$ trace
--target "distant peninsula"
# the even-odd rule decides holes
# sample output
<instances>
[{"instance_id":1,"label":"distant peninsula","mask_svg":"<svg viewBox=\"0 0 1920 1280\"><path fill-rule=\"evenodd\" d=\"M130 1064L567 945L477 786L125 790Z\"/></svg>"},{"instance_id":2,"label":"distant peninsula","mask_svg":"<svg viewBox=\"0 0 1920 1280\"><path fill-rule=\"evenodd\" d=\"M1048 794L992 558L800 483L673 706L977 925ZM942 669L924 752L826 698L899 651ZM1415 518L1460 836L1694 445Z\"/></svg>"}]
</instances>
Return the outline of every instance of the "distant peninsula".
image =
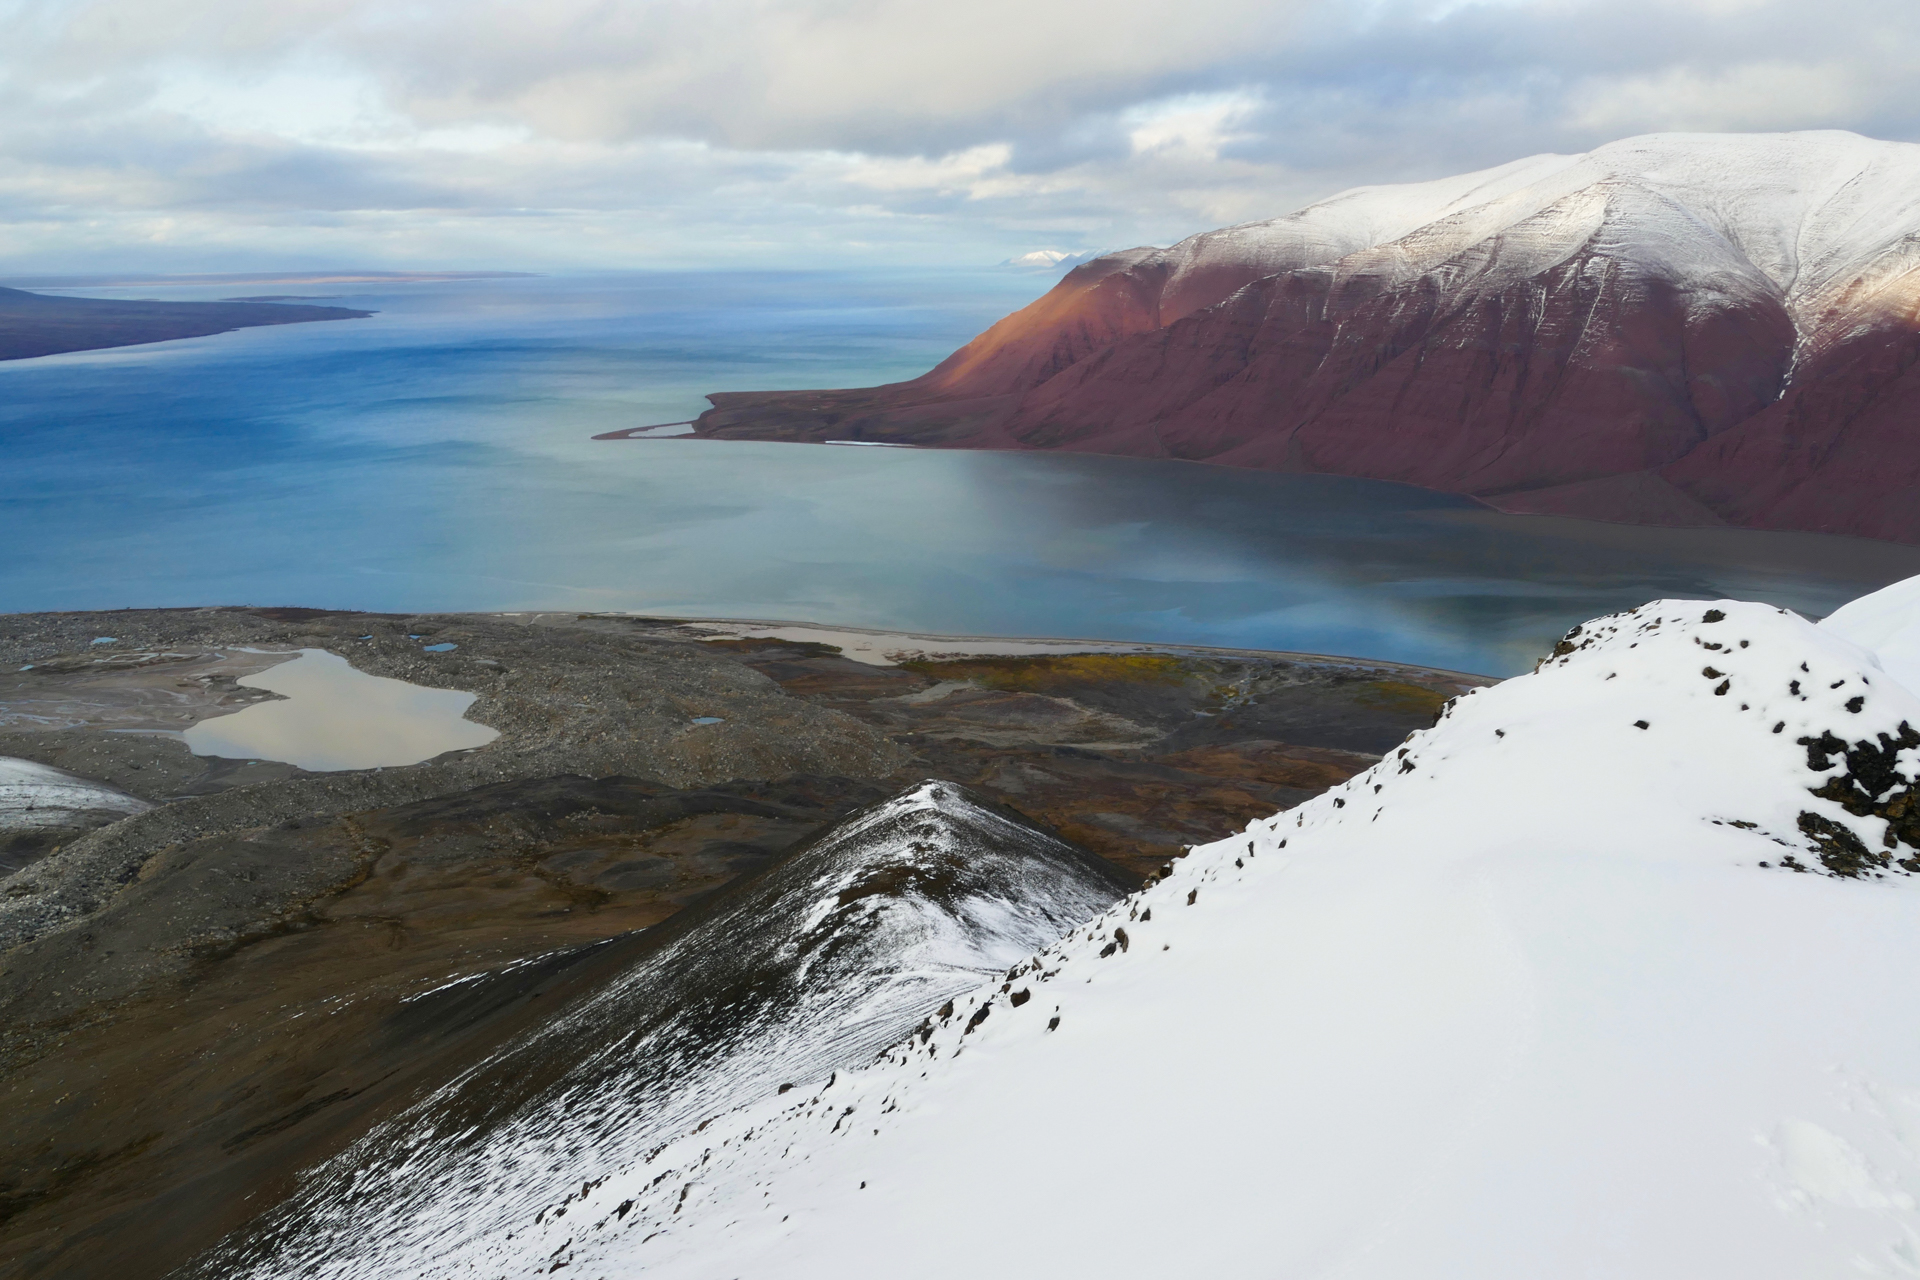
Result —
<instances>
[{"instance_id":1,"label":"distant peninsula","mask_svg":"<svg viewBox=\"0 0 1920 1280\"><path fill-rule=\"evenodd\" d=\"M211 335L248 327L365 318L374 312L339 307L239 301L203 302L138 301L51 296L0 286L0 361Z\"/></svg>"}]
</instances>

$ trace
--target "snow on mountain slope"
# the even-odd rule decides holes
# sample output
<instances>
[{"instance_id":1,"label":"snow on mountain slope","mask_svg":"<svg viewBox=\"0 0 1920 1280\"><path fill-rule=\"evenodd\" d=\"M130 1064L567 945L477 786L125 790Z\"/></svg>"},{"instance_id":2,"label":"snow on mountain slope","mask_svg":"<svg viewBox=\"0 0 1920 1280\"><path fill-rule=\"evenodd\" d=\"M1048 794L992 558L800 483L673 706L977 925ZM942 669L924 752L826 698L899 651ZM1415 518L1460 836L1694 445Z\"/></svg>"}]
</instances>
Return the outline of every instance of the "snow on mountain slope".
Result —
<instances>
[{"instance_id":1,"label":"snow on mountain slope","mask_svg":"<svg viewBox=\"0 0 1920 1280\"><path fill-rule=\"evenodd\" d=\"M1920 541L1920 445L1909 428L1920 386L1920 146L1827 131L1773 134L1656 134L1622 140L1577 156L1543 155L1435 182L1357 188L1283 217L1203 233L1166 248L1135 248L1083 263L1038 301L999 322L918 380L863 391L718 394L696 434L776 439L860 439L969 447L1067 449L1376 478L1477 495L1505 510L1666 524L1734 523Z\"/></svg>"},{"instance_id":2,"label":"snow on mountain slope","mask_svg":"<svg viewBox=\"0 0 1920 1280\"><path fill-rule=\"evenodd\" d=\"M1821 628L1874 652L1887 674L1910 690L1920 692L1920 578L1911 578L1852 601L1821 621Z\"/></svg>"},{"instance_id":3,"label":"snow on mountain slope","mask_svg":"<svg viewBox=\"0 0 1920 1280\"><path fill-rule=\"evenodd\" d=\"M1133 274L1160 273L1156 304L1162 327L1220 301L1250 282L1285 272L1335 264L1348 275L1398 263L1398 277L1420 273L1581 193L1628 198L1647 239L1665 248L1643 253L1641 264L1679 281L1731 259L1761 279L1791 308L1804 334L1818 327L1824 310L1878 260L1920 236L1920 145L1876 141L1840 130L1783 134L1655 134L1626 139L1580 155L1541 154L1472 173L1422 182L1357 187L1282 217L1200 233L1163 250L1143 249L1108 256ZM1562 258L1584 244L1583 224L1569 221L1558 245ZM1511 275L1530 274L1521 262Z\"/></svg>"},{"instance_id":4,"label":"snow on mountain slope","mask_svg":"<svg viewBox=\"0 0 1920 1280\"><path fill-rule=\"evenodd\" d=\"M634 939L643 951L613 982L561 1011L538 1031L477 1065L306 1178L299 1194L188 1268L196 1276L461 1276L546 1270L546 1228L572 1229L582 1184L636 1177L650 1151L715 1114L801 1086L816 1088L834 1069L870 1060L935 1007L1094 915L1125 893L1128 884L1113 867L951 783L927 782L847 819L772 868ZM454 983L440 1016L457 1020L462 993Z\"/></svg>"},{"instance_id":5,"label":"snow on mountain slope","mask_svg":"<svg viewBox=\"0 0 1920 1280\"><path fill-rule=\"evenodd\" d=\"M1465 211L1517 207L1536 212L1543 202L1527 196L1537 185L1578 164L1581 157L1548 154L1530 157L1486 170L1426 182L1357 187L1283 217L1233 226L1192 236L1145 261L1165 264L1169 271L1160 301L1160 321L1164 325L1219 301L1253 279L1338 261L1358 252L1401 239L1433 223L1462 216ZM1489 234L1501 225L1497 218L1481 222L1480 236ZM1510 214L1509 223L1523 214Z\"/></svg>"},{"instance_id":6,"label":"snow on mountain slope","mask_svg":"<svg viewBox=\"0 0 1920 1280\"><path fill-rule=\"evenodd\" d=\"M1368 774L1178 862L1171 875L944 1009L870 1068L723 1116L577 1197L565 1222L524 1225L528 1251L583 1277L1142 1277L1538 1280L1538 1276L1770 1278L1920 1274L1920 1049L1911 1021L1920 986L1919 697L1887 678L1873 653L1780 609L1736 602L1662 601L1576 628L1535 673L1467 695Z\"/></svg>"},{"instance_id":7,"label":"snow on mountain slope","mask_svg":"<svg viewBox=\"0 0 1920 1280\"><path fill-rule=\"evenodd\" d=\"M1424 271L1581 193L1637 194L1632 218L1665 253L1645 253L1638 261L1680 281L1730 258L1767 281L1808 332L1819 323L1821 309L1875 260L1920 234L1920 145L1874 141L1841 130L1787 134L1656 134L1622 140L1579 156L1537 155L1488 170L1427 182L1354 188L1288 216L1195 235L1142 262L1165 261L1171 268L1161 304L1163 325L1222 299L1187 287L1197 276L1235 268L1242 284L1284 271L1337 263L1350 273L1372 266L1366 251L1395 246L1403 252L1405 275ZM1585 241L1576 221L1558 241L1563 256ZM1515 275L1532 273L1517 262Z\"/></svg>"}]
</instances>

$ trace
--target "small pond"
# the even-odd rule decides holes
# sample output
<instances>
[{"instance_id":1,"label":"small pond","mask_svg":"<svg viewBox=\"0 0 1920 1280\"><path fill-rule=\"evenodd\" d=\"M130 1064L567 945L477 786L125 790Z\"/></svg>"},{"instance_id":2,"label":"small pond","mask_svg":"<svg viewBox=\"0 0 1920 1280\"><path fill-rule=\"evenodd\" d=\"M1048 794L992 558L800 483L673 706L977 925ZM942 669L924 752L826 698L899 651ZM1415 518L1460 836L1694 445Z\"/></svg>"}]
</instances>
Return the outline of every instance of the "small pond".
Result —
<instances>
[{"instance_id":1,"label":"small pond","mask_svg":"<svg viewBox=\"0 0 1920 1280\"><path fill-rule=\"evenodd\" d=\"M361 672L340 656L318 649L302 649L293 660L239 680L240 684L280 694L283 699L260 703L233 714L201 721L182 735L195 755L282 761L312 771L334 771L415 764L449 751L480 747L498 738L498 731L463 718L477 696L469 692L425 687Z\"/></svg>"}]
</instances>

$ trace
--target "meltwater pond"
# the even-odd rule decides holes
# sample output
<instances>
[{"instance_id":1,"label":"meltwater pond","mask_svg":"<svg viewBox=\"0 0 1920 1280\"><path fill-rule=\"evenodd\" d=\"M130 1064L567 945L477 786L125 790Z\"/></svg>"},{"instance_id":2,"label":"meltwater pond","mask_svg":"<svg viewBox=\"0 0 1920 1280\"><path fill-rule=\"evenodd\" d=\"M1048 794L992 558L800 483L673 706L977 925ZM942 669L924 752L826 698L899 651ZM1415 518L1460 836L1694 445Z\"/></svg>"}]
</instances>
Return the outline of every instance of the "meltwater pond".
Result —
<instances>
[{"instance_id":1,"label":"meltwater pond","mask_svg":"<svg viewBox=\"0 0 1920 1280\"><path fill-rule=\"evenodd\" d=\"M1052 281L1007 275L631 274L327 288L328 302L380 312L367 320L256 329L210 338L1 364L0 611L243 603L403 611L562 609L801 620L916 632L1078 637L1353 654L1494 674L1523 670L1573 622L1663 595L1762 598L1815 614L1920 569L1920 550L1825 537L1726 530L1649 530L1491 513L1464 499L1393 485L1098 457L710 442L671 437L593 441L594 434L692 418L707 391L859 385L913 376ZM143 296L216 296L219 290L142 288Z\"/></svg>"},{"instance_id":2,"label":"meltwater pond","mask_svg":"<svg viewBox=\"0 0 1920 1280\"><path fill-rule=\"evenodd\" d=\"M282 761L316 772L409 765L449 751L480 747L499 737L498 731L463 718L477 696L473 693L416 685L359 671L339 656L320 649L302 649L293 660L239 679L239 684L281 694L280 700L259 703L234 713L202 720L181 735L195 755Z\"/></svg>"}]
</instances>

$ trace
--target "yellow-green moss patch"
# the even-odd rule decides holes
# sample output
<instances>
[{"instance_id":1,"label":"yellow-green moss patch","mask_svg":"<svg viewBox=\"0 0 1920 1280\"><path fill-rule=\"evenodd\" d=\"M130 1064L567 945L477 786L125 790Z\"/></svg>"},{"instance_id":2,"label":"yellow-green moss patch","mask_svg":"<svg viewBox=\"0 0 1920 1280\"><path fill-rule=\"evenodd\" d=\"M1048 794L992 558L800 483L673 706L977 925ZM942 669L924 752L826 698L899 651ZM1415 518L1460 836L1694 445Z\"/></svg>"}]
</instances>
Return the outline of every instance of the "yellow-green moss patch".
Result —
<instances>
[{"instance_id":1,"label":"yellow-green moss patch","mask_svg":"<svg viewBox=\"0 0 1920 1280\"><path fill-rule=\"evenodd\" d=\"M967 681L998 690L1042 693L1068 686L1099 682L1125 682L1179 685L1189 676L1189 660L1165 655L1092 653L1081 654L908 661L900 666L939 681Z\"/></svg>"},{"instance_id":2,"label":"yellow-green moss patch","mask_svg":"<svg viewBox=\"0 0 1920 1280\"><path fill-rule=\"evenodd\" d=\"M1405 714L1436 714L1452 695L1428 686L1409 681L1370 681L1356 697L1363 704Z\"/></svg>"}]
</instances>

